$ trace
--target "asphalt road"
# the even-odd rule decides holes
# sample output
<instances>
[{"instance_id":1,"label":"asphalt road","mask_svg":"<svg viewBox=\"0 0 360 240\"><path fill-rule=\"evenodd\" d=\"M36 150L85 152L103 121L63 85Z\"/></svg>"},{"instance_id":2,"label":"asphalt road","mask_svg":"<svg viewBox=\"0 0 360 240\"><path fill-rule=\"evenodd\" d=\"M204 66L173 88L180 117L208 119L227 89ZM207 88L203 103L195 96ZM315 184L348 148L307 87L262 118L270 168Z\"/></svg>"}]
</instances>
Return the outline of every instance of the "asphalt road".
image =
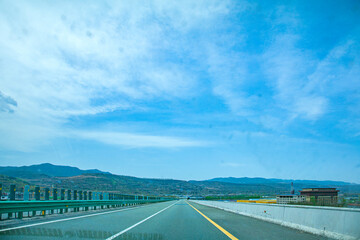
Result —
<instances>
[{"instance_id":1,"label":"asphalt road","mask_svg":"<svg viewBox=\"0 0 360 240\"><path fill-rule=\"evenodd\" d=\"M278 225L213 208L204 206L183 200L153 204L132 208L120 209L108 212L97 213L79 216L54 219L45 219L35 222L18 223L12 226L6 226L0 229L0 239L21 239L25 240L32 239L98 239L149 240L165 240L188 239L195 240L199 239L214 240L244 239L248 240L259 239L279 239L304 240L329 239Z\"/></svg>"}]
</instances>

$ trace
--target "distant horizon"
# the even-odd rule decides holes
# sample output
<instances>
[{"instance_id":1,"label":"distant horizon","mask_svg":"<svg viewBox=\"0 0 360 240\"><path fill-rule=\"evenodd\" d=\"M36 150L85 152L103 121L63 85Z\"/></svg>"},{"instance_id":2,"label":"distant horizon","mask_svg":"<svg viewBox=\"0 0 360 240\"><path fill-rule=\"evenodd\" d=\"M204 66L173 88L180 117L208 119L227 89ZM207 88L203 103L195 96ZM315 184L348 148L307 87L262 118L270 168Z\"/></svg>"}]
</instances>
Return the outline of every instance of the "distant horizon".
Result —
<instances>
[{"instance_id":1,"label":"distant horizon","mask_svg":"<svg viewBox=\"0 0 360 240\"><path fill-rule=\"evenodd\" d=\"M332 180L328 179L324 180L314 179L288 179L272 177L268 178L259 176L255 177L241 176L236 177L234 176L218 176L205 179L185 179L169 178L149 177L138 176L130 175L115 173L109 171L105 171L97 168L83 168L71 165L61 165L53 164L48 162L45 162L41 163L28 165L14 166L15 165L9 166L10 165L4 166L0 165L0 167L24 167L38 165L49 164L54 166L69 167L74 167L84 171L91 170L97 170L104 173L109 173L113 175L125 176L132 177L140 178L159 179L173 180L188 181L193 181L191 180L198 181L205 181L214 179L219 178L237 178L235 179L243 178L256 179L254 178L268 179L266 180L273 179L284 180L291 181L289 180L298 181L319 181L323 182L327 181L334 182L341 182L353 184L360 184L360 183L344 181L340 180Z\"/></svg>"}]
</instances>

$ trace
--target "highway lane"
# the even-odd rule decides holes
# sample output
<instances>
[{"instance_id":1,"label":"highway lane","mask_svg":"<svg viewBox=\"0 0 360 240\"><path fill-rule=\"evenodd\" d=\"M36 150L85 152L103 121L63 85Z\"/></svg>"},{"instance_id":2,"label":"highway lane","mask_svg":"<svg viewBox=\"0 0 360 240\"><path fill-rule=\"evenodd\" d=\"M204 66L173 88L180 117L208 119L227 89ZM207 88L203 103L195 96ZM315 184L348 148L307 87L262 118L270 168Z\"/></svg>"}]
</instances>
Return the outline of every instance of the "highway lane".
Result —
<instances>
[{"instance_id":1,"label":"highway lane","mask_svg":"<svg viewBox=\"0 0 360 240\"><path fill-rule=\"evenodd\" d=\"M113 212L78 218L66 220L63 219L58 222L44 220L35 224L43 224L34 226L10 230L6 231L0 230L0 239L101 239L151 240L178 239L205 239L210 240L215 239L219 240L238 239L298 239L313 240L317 239L322 240L326 238L306 233L274 224L209 207L204 206L190 202L191 206L184 200L152 204L135 208L117 210Z\"/></svg>"},{"instance_id":2,"label":"highway lane","mask_svg":"<svg viewBox=\"0 0 360 240\"><path fill-rule=\"evenodd\" d=\"M225 211L215 208L209 207L194 203L190 202L191 204L208 217L221 226L226 229L238 239L254 240L261 239L267 239L271 240L280 239L303 240L324 240L330 238L323 237L293 229L276 224L237 214Z\"/></svg>"},{"instance_id":3,"label":"highway lane","mask_svg":"<svg viewBox=\"0 0 360 240\"><path fill-rule=\"evenodd\" d=\"M326 238L303 232L271 223L247 217L217 209L189 202L193 206L203 214L202 215L190 206L186 201L182 200L177 203L166 211L156 216L152 219L127 232L121 239L133 239L134 236L141 236L145 234L160 234L160 239L166 239L177 240L184 239L215 240L244 239L249 240L262 239L277 240L281 239L302 240L325 240ZM213 221L218 227L209 221ZM205 219L204 214L209 220ZM228 235L222 231L228 232Z\"/></svg>"},{"instance_id":4,"label":"highway lane","mask_svg":"<svg viewBox=\"0 0 360 240\"><path fill-rule=\"evenodd\" d=\"M215 240L229 240L229 238L220 231L193 209L182 199L166 211L154 217L150 220L129 231L119 238L122 240L135 238L136 239L147 234L154 236L158 235L158 239L164 240L171 239L178 239Z\"/></svg>"},{"instance_id":5,"label":"highway lane","mask_svg":"<svg viewBox=\"0 0 360 240\"><path fill-rule=\"evenodd\" d=\"M0 230L0 239L25 239L23 240L32 239L105 239L128 227L137 223L147 217L167 207L176 202L175 200L170 202L165 202L153 204L132 208L126 208L103 214L86 215L84 218L75 217L75 219L69 218L61 219L60 222L53 222L57 220L47 221L45 218L42 222L34 223L36 224L47 223L42 225L38 225L6 231ZM18 228L22 226L14 226Z\"/></svg>"}]
</instances>

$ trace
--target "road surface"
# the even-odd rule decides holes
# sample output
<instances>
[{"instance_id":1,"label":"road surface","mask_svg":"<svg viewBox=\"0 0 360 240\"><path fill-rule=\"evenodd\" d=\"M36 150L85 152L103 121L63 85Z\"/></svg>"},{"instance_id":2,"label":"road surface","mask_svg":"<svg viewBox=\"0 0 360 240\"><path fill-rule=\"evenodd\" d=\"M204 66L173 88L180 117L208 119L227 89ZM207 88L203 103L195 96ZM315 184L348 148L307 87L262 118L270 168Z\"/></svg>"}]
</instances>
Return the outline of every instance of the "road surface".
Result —
<instances>
[{"instance_id":1,"label":"road surface","mask_svg":"<svg viewBox=\"0 0 360 240\"><path fill-rule=\"evenodd\" d=\"M4 240L23 239L21 240L36 239L87 239L160 240L185 239L198 240L215 240L244 239L249 240L262 239L277 240L281 239L302 240L329 239L327 238L314 235L289 228L214 208L204 206L184 200L165 202L131 208L116 209L108 212L99 212L86 215L54 219L45 219L22 223L17 223L11 226L3 226L0 230L0 239Z\"/></svg>"}]
</instances>

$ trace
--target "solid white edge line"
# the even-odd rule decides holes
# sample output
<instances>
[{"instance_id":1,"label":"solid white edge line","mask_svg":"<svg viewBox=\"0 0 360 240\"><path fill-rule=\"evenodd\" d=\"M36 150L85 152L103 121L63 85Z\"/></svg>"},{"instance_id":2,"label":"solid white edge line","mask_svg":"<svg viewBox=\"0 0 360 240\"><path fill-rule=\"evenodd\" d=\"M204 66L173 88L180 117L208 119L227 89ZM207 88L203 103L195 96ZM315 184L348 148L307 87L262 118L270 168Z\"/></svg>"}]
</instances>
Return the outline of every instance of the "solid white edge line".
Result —
<instances>
[{"instance_id":1,"label":"solid white edge line","mask_svg":"<svg viewBox=\"0 0 360 240\"><path fill-rule=\"evenodd\" d=\"M42 225L59 222L66 221L83 218L95 216L101 215L108 214L125 211L135 209L146 207L146 206L137 206L139 207L135 207L123 209L110 211L99 213L91 214L83 216L74 217L62 219L45 222L37 223L21 226L14 227L2 229L0 229L0 232L3 232L18 229L30 227ZM146 205L148 206L150 205Z\"/></svg>"},{"instance_id":2,"label":"solid white edge line","mask_svg":"<svg viewBox=\"0 0 360 240\"><path fill-rule=\"evenodd\" d=\"M160 213L171 207L177 203L178 201L174 203L163 209L148 217L133 225L118 233L106 239L107 240L111 240L123 234L128 231L144 222Z\"/></svg>"}]
</instances>

